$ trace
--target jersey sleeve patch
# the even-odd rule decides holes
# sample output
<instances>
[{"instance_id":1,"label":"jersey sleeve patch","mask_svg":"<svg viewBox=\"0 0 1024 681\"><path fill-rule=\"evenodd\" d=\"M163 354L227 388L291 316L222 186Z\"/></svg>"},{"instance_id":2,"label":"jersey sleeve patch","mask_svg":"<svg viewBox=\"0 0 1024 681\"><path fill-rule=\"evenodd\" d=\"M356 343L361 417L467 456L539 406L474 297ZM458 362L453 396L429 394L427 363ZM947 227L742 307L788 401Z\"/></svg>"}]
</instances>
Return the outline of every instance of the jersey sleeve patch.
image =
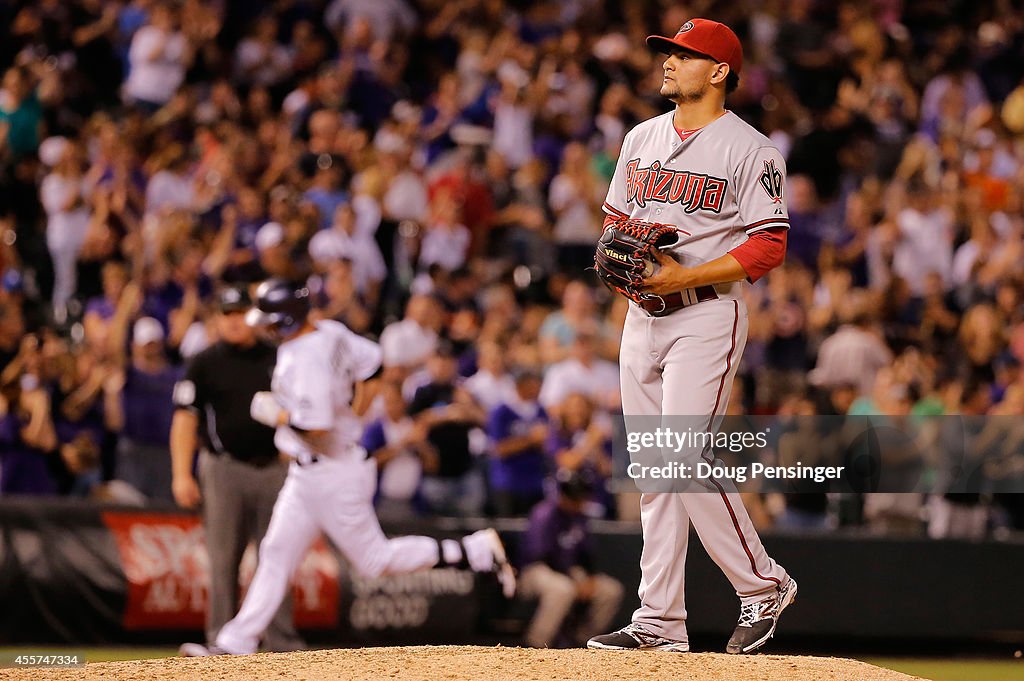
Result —
<instances>
[{"instance_id":1,"label":"jersey sleeve patch","mask_svg":"<svg viewBox=\"0 0 1024 681\"><path fill-rule=\"evenodd\" d=\"M741 229L748 235L767 229L777 228L788 229L790 224L785 186L786 182L786 168L785 161L775 147L768 145L758 148L748 154L740 161L736 171L738 220Z\"/></svg>"},{"instance_id":2,"label":"jersey sleeve patch","mask_svg":"<svg viewBox=\"0 0 1024 681\"><path fill-rule=\"evenodd\" d=\"M763 169L759 178L759 183L773 204L781 204L783 197L783 190L784 180L782 172L777 167L774 159L765 159L763 162Z\"/></svg>"},{"instance_id":3,"label":"jersey sleeve patch","mask_svg":"<svg viewBox=\"0 0 1024 681\"><path fill-rule=\"evenodd\" d=\"M175 406L181 408L195 408L196 387L194 382L188 379L177 382L174 386L172 395L172 399Z\"/></svg>"}]
</instances>

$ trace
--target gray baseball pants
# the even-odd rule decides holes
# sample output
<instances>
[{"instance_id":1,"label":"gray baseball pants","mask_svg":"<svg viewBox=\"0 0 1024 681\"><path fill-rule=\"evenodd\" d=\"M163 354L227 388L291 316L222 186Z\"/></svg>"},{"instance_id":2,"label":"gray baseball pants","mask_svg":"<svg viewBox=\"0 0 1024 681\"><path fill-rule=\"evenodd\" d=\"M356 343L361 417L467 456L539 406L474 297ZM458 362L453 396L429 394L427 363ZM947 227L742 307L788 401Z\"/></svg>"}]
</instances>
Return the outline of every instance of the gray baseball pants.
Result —
<instances>
[{"instance_id":1,"label":"gray baseball pants","mask_svg":"<svg viewBox=\"0 0 1024 681\"><path fill-rule=\"evenodd\" d=\"M696 304L660 318L651 317L631 304L626 319L619 358L623 412L628 420L630 415L676 417L689 421L706 414L709 429L716 430L728 404L732 385L746 343L748 319L744 303L731 297ZM742 603L758 600L788 581L788 575L766 552L735 489L717 481L706 490L686 493L644 492L640 500L643 543L641 561L640 604L632 619L662 637L687 642L684 594L686 553L691 522L709 555L729 579ZM714 456L710 451L692 452L691 463Z\"/></svg>"}]
</instances>

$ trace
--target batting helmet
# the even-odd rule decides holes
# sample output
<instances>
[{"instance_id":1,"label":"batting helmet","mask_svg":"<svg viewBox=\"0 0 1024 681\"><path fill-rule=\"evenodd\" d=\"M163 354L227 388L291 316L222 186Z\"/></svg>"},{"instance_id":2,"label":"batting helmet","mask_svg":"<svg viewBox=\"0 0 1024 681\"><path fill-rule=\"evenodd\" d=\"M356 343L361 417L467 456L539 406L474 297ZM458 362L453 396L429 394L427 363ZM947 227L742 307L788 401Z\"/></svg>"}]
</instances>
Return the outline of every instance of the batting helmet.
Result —
<instances>
[{"instance_id":1,"label":"batting helmet","mask_svg":"<svg viewBox=\"0 0 1024 681\"><path fill-rule=\"evenodd\" d=\"M258 285L254 307L246 315L246 322L252 326L271 327L282 335L287 336L300 328L311 310L310 291L304 284L297 284L281 279L270 279Z\"/></svg>"}]
</instances>

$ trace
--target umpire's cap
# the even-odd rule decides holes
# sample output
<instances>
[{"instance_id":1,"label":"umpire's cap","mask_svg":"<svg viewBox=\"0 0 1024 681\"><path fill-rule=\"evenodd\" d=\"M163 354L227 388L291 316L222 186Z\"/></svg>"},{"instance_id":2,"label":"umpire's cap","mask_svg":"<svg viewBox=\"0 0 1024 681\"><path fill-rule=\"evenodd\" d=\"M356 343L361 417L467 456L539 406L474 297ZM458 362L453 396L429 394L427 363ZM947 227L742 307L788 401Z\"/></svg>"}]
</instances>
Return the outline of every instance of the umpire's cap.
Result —
<instances>
[{"instance_id":1,"label":"umpire's cap","mask_svg":"<svg viewBox=\"0 0 1024 681\"><path fill-rule=\"evenodd\" d=\"M306 284L298 284L281 279L273 278L262 283L257 287L255 305L246 315L246 321L251 326L274 327L282 333L287 334L297 329L305 320L311 309L310 292Z\"/></svg>"},{"instance_id":2,"label":"umpire's cap","mask_svg":"<svg viewBox=\"0 0 1024 681\"><path fill-rule=\"evenodd\" d=\"M220 290L217 295L217 306L219 311L226 314L241 311L245 311L252 307L252 301L246 288L242 287L229 286Z\"/></svg>"}]
</instances>

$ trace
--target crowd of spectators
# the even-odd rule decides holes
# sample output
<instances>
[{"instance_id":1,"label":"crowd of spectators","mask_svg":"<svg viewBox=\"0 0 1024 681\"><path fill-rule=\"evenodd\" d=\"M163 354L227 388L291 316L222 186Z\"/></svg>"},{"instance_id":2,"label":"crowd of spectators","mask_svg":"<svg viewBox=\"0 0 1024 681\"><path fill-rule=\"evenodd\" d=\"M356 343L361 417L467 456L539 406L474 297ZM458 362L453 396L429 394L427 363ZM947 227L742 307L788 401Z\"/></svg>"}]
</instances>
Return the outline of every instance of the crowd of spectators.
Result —
<instances>
[{"instance_id":1,"label":"crowd of spectators","mask_svg":"<svg viewBox=\"0 0 1024 681\"><path fill-rule=\"evenodd\" d=\"M611 429L618 406L616 352L625 304L598 287L586 271L603 217L600 208L625 131L671 105L657 95L662 59L643 47L646 34L674 31L691 16L709 16L732 25L745 44L745 72L727 106L767 134L787 157L791 230L786 264L747 291L751 333L733 400L740 414L1021 414L1024 407L1024 272L1021 192L1024 182L1024 14L1015 2L833 1L795 0L656 2L481 0L16 0L0 4L5 34L0 51L0 494L73 494L137 500L169 498L166 482L154 473L152 490L119 484L125 470L167 456L172 390L187 359L212 342L211 295L220 288L275 276L309 280L321 314L379 340L385 354L363 443L382 461L381 505L399 512L524 514L550 490L550 472L560 466L608 477L613 467ZM981 530L1022 520L984 494L939 499L982 517ZM805 500L785 498L754 517L794 528ZM825 522L850 516L872 523L872 504L845 515L828 498L811 503ZM613 490L595 496L591 513L613 517ZM920 498L902 510L911 525L927 518Z\"/></svg>"}]
</instances>

